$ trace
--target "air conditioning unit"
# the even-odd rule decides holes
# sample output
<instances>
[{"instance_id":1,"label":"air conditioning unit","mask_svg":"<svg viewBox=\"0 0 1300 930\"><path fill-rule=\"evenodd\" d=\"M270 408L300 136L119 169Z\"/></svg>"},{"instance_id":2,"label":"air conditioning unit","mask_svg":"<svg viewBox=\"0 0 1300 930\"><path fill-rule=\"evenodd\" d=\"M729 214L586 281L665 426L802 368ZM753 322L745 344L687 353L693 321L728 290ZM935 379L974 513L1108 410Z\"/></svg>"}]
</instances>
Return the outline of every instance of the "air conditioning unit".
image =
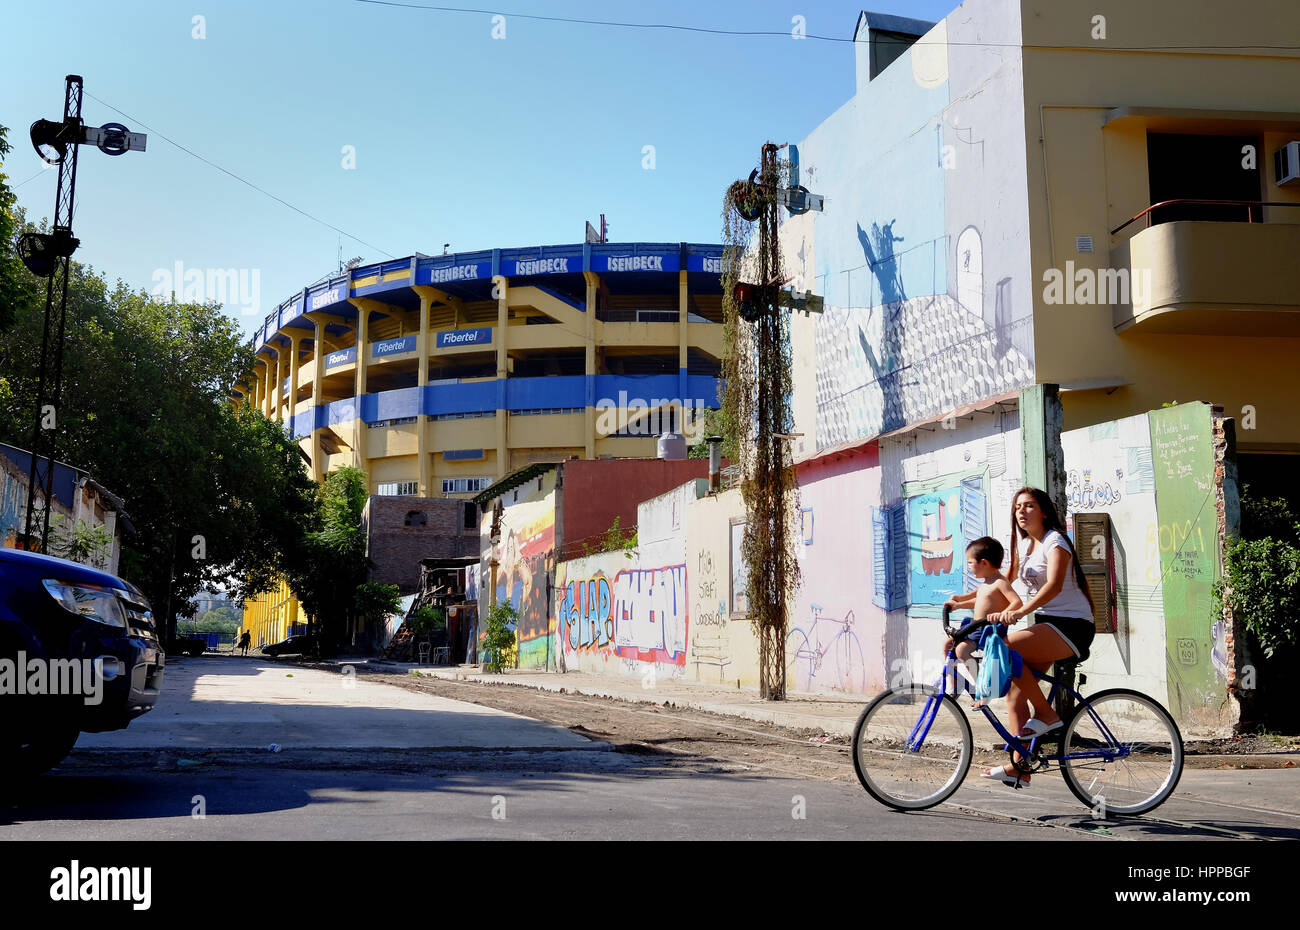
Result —
<instances>
[{"instance_id":1,"label":"air conditioning unit","mask_svg":"<svg viewBox=\"0 0 1300 930\"><path fill-rule=\"evenodd\" d=\"M1281 186L1294 183L1300 183L1300 141L1291 141L1279 148L1275 154L1275 169L1276 185Z\"/></svg>"}]
</instances>

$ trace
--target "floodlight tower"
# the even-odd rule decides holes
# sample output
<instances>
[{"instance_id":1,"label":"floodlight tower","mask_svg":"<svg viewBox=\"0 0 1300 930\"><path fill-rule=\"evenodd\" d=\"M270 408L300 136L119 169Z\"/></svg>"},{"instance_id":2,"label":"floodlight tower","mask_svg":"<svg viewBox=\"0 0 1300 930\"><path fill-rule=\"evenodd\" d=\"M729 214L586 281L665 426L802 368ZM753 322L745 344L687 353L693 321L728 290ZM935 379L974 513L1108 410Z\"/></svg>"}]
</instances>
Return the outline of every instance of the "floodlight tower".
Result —
<instances>
[{"instance_id":1,"label":"floodlight tower","mask_svg":"<svg viewBox=\"0 0 1300 930\"><path fill-rule=\"evenodd\" d=\"M63 351L70 256L80 244L72 232L78 151L81 144L92 144L106 154L116 156L129 151L145 151L146 136L115 122L99 127L86 127L81 120L83 81L79 75L66 76L64 110L62 122L39 119L31 125L30 138L37 153L46 163L59 166L54 221L51 233L26 233L20 236L16 249L25 266L34 274L48 279L28 480L28 497L24 532L26 548L47 552L58 422L58 407L61 399ZM43 510L38 516L35 505L38 486L43 496ZM34 530L37 519L40 523L40 546L34 545Z\"/></svg>"}]
</instances>

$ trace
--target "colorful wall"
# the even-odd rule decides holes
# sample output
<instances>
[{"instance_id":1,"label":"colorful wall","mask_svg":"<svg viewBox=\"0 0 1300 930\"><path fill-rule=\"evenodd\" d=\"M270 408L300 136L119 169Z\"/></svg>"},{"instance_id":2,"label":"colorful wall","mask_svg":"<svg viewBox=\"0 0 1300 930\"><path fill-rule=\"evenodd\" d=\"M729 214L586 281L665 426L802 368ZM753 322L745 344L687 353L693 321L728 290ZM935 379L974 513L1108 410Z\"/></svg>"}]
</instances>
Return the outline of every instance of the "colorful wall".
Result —
<instances>
[{"instance_id":1,"label":"colorful wall","mask_svg":"<svg viewBox=\"0 0 1300 930\"><path fill-rule=\"evenodd\" d=\"M993 0L968 0L960 14L940 23L873 81L859 74L857 94L799 144L806 186L826 197L827 209L808 222L790 223L784 239L787 269L825 298L825 313L814 323L815 378L797 378L796 392L815 390L815 449L824 449L894 429L973 401L1014 390L1033 382L1032 293L1029 275L1024 136L1017 5ZM795 355L806 354L805 326L794 333ZM806 400L795 399L806 420Z\"/></svg>"},{"instance_id":2,"label":"colorful wall","mask_svg":"<svg viewBox=\"0 0 1300 930\"><path fill-rule=\"evenodd\" d=\"M787 688L794 691L866 694L882 690L887 680L884 644L886 627L886 612L873 604L871 584L872 548L871 509L879 503L880 473L878 453L874 444L849 454L829 456L804 465L799 472L800 511L796 549L802 578L787 636Z\"/></svg>"},{"instance_id":3,"label":"colorful wall","mask_svg":"<svg viewBox=\"0 0 1300 930\"><path fill-rule=\"evenodd\" d=\"M492 576L490 562L494 556L498 560L495 596L497 602L508 601L518 614L517 631L518 652L517 667L557 669L559 658L556 630L550 596L549 574L554 567L556 489L553 469L541 477L503 495L503 513L500 528L500 540L494 551L489 541L492 516L490 503L483 516L479 598L480 635L485 631L484 622L490 606L488 587Z\"/></svg>"}]
</instances>

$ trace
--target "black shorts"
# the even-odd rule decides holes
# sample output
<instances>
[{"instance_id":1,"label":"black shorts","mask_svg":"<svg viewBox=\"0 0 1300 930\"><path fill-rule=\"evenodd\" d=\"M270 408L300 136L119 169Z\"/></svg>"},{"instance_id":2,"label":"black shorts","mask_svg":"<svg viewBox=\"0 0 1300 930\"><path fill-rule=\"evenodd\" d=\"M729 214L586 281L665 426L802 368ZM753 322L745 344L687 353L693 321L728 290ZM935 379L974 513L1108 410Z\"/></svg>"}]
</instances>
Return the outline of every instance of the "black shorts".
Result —
<instances>
[{"instance_id":1,"label":"black shorts","mask_svg":"<svg viewBox=\"0 0 1300 930\"><path fill-rule=\"evenodd\" d=\"M1095 621L1090 619L1054 616L1037 613L1035 617L1035 625L1044 625L1049 626L1062 637L1071 648L1078 660L1086 659L1089 654L1089 647L1095 636Z\"/></svg>"}]
</instances>

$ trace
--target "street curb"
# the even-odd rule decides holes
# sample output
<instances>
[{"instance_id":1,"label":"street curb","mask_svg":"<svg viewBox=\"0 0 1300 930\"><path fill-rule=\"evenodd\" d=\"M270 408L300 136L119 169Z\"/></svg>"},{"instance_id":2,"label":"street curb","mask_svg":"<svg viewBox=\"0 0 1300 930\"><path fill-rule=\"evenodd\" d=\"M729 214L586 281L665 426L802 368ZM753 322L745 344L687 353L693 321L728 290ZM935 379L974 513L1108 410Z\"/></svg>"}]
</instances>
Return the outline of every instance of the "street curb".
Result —
<instances>
[{"instance_id":1,"label":"street curb","mask_svg":"<svg viewBox=\"0 0 1300 930\"><path fill-rule=\"evenodd\" d=\"M590 685L564 684L555 681L535 680L511 680L511 676L487 676L481 673L415 667L408 670L412 673L444 680L531 688L556 693L570 693L619 700L623 702L687 708L774 725L796 730L811 730L851 741L857 713L852 721L835 719L812 718L800 712L712 702L705 700L675 696L670 700L636 696L625 691L608 689Z\"/></svg>"}]
</instances>

